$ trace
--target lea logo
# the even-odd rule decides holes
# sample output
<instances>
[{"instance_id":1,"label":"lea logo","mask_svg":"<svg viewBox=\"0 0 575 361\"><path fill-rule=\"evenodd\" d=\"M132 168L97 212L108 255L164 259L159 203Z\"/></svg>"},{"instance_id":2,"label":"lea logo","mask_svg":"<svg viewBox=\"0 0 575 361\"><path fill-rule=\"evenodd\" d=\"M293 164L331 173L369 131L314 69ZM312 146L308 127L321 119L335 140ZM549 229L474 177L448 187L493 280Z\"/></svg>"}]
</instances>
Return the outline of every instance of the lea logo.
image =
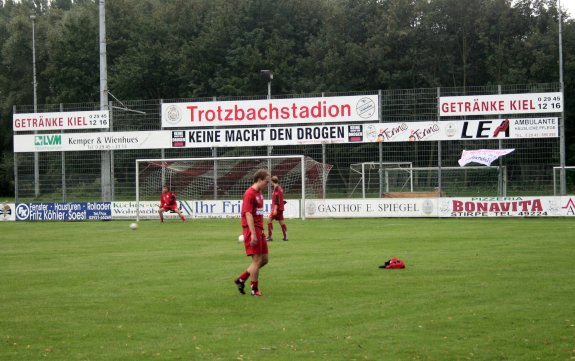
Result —
<instances>
[{"instance_id":1,"label":"lea logo","mask_svg":"<svg viewBox=\"0 0 575 361\"><path fill-rule=\"evenodd\" d=\"M501 138L509 138L510 134L509 119L505 119L500 122L490 120L470 122L464 120L461 133L461 139L478 139Z\"/></svg>"},{"instance_id":2,"label":"lea logo","mask_svg":"<svg viewBox=\"0 0 575 361\"><path fill-rule=\"evenodd\" d=\"M565 206L562 206L562 208L566 210L568 216L569 215L575 215L575 203L572 198L569 198L569 200Z\"/></svg>"},{"instance_id":3,"label":"lea logo","mask_svg":"<svg viewBox=\"0 0 575 361\"><path fill-rule=\"evenodd\" d=\"M36 135L38 136L34 136L34 145L37 147L41 146L60 145L62 144L61 137L61 135Z\"/></svg>"}]
</instances>

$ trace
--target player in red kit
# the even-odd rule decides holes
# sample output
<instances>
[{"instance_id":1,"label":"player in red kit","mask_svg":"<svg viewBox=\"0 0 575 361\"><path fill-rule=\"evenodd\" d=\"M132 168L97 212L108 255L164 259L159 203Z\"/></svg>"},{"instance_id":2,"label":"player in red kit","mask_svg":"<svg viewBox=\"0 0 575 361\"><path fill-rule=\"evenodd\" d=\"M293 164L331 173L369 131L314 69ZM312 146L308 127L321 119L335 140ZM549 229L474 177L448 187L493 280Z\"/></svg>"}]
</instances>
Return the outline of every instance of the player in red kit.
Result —
<instances>
[{"instance_id":1,"label":"player in red kit","mask_svg":"<svg viewBox=\"0 0 575 361\"><path fill-rule=\"evenodd\" d=\"M247 269L239 277L234 280L240 293L245 295L245 283L251 275L251 296L263 296L258 287L259 271L263 267L268 263L268 245L264 233L264 200L262 191L267 185L270 179L270 175L267 170L263 169L256 172L254 176L254 183L245 191L242 204L241 213L241 222L243 230L244 244L246 255L252 258L251 262Z\"/></svg>"},{"instance_id":2,"label":"player in red kit","mask_svg":"<svg viewBox=\"0 0 575 361\"><path fill-rule=\"evenodd\" d=\"M269 215L268 222L268 236L267 240L272 241L273 224L273 220L276 220L280 223L283 235L283 240L286 241L288 240L287 227L285 223L283 214L284 210L284 196L282 187L279 184L279 180L277 176L272 176L271 180L273 188L272 199L272 209Z\"/></svg>"},{"instance_id":3,"label":"player in red kit","mask_svg":"<svg viewBox=\"0 0 575 361\"><path fill-rule=\"evenodd\" d=\"M176 197L174 193L170 192L168 186L163 186L162 191L160 202L159 210L160 220L163 224L164 220L163 213L166 211L172 211L178 214L184 223L186 220L178 207Z\"/></svg>"}]
</instances>

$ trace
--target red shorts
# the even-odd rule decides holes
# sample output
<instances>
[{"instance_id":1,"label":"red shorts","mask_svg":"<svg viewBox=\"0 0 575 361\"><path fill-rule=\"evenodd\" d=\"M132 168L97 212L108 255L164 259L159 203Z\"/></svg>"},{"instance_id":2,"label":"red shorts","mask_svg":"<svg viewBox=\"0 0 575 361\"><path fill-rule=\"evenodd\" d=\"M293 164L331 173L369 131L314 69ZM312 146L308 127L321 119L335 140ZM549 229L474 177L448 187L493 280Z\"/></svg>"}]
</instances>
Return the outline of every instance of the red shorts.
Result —
<instances>
[{"instance_id":1,"label":"red shorts","mask_svg":"<svg viewBox=\"0 0 575 361\"><path fill-rule=\"evenodd\" d=\"M253 247L250 243L251 239L251 233L248 227L243 227L244 245L246 252L246 256L250 256L258 254L268 254L268 245L264 234L262 229L256 227L257 243Z\"/></svg>"},{"instance_id":2,"label":"red shorts","mask_svg":"<svg viewBox=\"0 0 575 361\"><path fill-rule=\"evenodd\" d=\"M270 213L269 218L270 221L273 220L281 221L284 220L284 214L283 216L284 211L282 210L278 210L275 216L272 215L272 213Z\"/></svg>"},{"instance_id":3,"label":"red shorts","mask_svg":"<svg viewBox=\"0 0 575 361\"><path fill-rule=\"evenodd\" d=\"M177 204L173 204L175 205L166 205L162 207L159 207L165 211L174 211L179 208L178 207Z\"/></svg>"}]
</instances>

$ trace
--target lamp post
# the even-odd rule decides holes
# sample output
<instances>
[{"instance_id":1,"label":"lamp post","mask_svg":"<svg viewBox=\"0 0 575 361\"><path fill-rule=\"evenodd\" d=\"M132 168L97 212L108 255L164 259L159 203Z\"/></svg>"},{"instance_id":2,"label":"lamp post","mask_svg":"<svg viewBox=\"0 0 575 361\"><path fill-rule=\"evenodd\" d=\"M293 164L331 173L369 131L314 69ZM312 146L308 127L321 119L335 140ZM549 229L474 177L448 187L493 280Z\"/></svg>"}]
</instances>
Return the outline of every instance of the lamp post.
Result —
<instances>
[{"instance_id":1,"label":"lamp post","mask_svg":"<svg viewBox=\"0 0 575 361\"><path fill-rule=\"evenodd\" d=\"M262 77L268 81L268 87L267 98L268 100L271 99L271 82L273 79L273 72L270 70L261 70L260 73Z\"/></svg>"},{"instance_id":2,"label":"lamp post","mask_svg":"<svg viewBox=\"0 0 575 361\"><path fill-rule=\"evenodd\" d=\"M271 82L273 79L273 72L270 70L261 70L260 73L263 78L267 80L267 98L269 102L271 99ZM267 153L268 157L271 156L273 147L270 144L267 148ZM272 159L268 158L268 169L271 174L271 160ZM271 190L271 184L269 184L268 187L268 192L272 191ZM270 125L268 125L269 129Z\"/></svg>"},{"instance_id":3,"label":"lamp post","mask_svg":"<svg viewBox=\"0 0 575 361\"><path fill-rule=\"evenodd\" d=\"M33 77L33 97L34 113L37 113L37 90L36 67L36 62L35 39L35 22L36 16L31 13L30 18L32 22L32 43ZM40 193L39 170L39 161L38 152L34 152L34 173L35 197L38 197ZM33 133L37 133L36 131Z\"/></svg>"},{"instance_id":4,"label":"lamp post","mask_svg":"<svg viewBox=\"0 0 575 361\"><path fill-rule=\"evenodd\" d=\"M562 107L562 115L560 121L560 191L560 195L563 196L567 194L566 187L565 160L566 153L565 142L565 109L564 111L565 101L563 71L562 30L562 21L561 2L562 1L558 0L558 23L559 61L559 78L561 95Z\"/></svg>"}]
</instances>

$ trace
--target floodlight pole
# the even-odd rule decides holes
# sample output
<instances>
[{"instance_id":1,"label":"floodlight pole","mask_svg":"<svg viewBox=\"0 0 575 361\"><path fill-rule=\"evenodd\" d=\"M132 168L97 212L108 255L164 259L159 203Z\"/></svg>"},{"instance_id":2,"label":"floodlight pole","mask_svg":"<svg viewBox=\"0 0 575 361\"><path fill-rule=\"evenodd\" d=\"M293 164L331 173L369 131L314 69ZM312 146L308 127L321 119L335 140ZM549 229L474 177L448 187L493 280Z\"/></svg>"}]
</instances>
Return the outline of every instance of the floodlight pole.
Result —
<instances>
[{"instance_id":1,"label":"floodlight pole","mask_svg":"<svg viewBox=\"0 0 575 361\"><path fill-rule=\"evenodd\" d=\"M31 13L30 18L32 22L32 50L33 72L33 99L34 113L37 113L37 88L36 65L35 37L35 22L36 16ZM40 193L39 166L39 156L38 152L34 152L34 179L35 197L38 197ZM34 134L38 133L34 130Z\"/></svg>"},{"instance_id":2,"label":"floodlight pole","mask_svg":"<svg viewBox=\"0 0 575 361\"><path fill-rule=\"evenodd\" d=\"M564 104L565 106L564 97L565 97L564 92L563 67L562 37L562 19L561 4L560 0L558 0L558 25L559 29L558 33L559 49L559 77L561 96L562 108L559 131L560 129L560 195L562 196L566 195L566 185L565 162L565 115Z\"/></svg>"},{"instance_id":3,"label":"floodlight pole","mask_svg":"<svg viewBox=\"0 0 575 361\"><path fill-rule=\"evenodd\" d=\"M270 70L261 70L260 72L261 76L265 79L267 79L267 97L268 101L271 101L271 82L273 79L273 72ZM269 145L267 147L267 157L271 156L273 148L273 146ZM271 175L271 160L272 159L268 158L268 170ZM268 192L272 191L271 190L271 184L268 184ZM270 128L270 126L268 123L268 128Z\"/></svg>"},{"instance_id":4,"label":"floodlight pole","mask_svg":"<svg viewBox=\"0 0 575 361\"><path fill-rule=\"evenodd\" d=\"M99 44L100 66L100 106L101 110L109 110L108 95L107 72L106 47L105 7L105 0L99 0ZM101 151L101 193L102 201L112 201L111 158L111 151Z\"/></svg>"}]
</instances>

